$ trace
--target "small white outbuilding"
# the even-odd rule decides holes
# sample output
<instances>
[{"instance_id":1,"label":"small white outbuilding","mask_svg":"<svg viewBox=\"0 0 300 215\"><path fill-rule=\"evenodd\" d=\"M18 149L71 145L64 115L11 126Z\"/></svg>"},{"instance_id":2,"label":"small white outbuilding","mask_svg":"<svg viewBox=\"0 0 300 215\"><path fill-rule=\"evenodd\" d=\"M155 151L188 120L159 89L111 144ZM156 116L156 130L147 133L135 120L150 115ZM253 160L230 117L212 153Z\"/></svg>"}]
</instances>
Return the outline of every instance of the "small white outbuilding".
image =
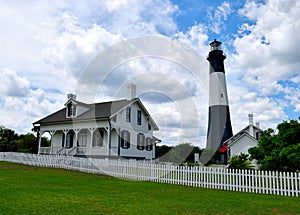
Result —
<instances>
[{"instance_id":1,"label":"small white outbuilding","mask_svg":"<svg viewBox=\"0 0 300 215\"><path fill-rule=\"evenodd\" d=\"M258 142L263 131L259 128L259 123L256 123L256 125L254 125L253 120L253 114L248 114L249 120L249 125L230 138L223 143L228 146L227 150L228 158L232 158L231 157L236 155L240 155L241 153L248 154L248 149L257 146Z\"/></svg>"}]
</instances>

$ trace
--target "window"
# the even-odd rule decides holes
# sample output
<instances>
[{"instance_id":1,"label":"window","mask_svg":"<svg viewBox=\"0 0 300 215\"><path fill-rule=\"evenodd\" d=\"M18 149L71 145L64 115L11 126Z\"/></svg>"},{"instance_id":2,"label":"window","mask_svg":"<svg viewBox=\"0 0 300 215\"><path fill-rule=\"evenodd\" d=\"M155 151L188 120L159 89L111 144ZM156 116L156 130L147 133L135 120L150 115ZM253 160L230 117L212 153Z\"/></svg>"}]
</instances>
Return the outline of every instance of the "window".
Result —
<instances>
[{"instance_id":1,"label":"window","mask_svg":"<svg viewBox=\"0 0 300 215\"><path fill-rule=\"evenodd\" d=\"M124 130L121 132L121 147L126 149L130 148L130 133L128 131Z\"/></svg>"},{"instance_id":2,"label":"window","mask_svg":"<svg viewBox=\"0 0 300 215\"><path fill-rule=\"evenodd\" d=\"M151 126L149 122L148 124L148 130L150 131L151 130Z\"/></svg>"},{"instance_id":3,"label":"window","mask_svg":"<svg viewBox=\"0 0 300 215\"><path fill-rule=\"evenodd\" d=\"M98 129L94 131L93 136L93 140L92 145L93 147L97 146L99 147L103 147L103 141L104 131L102 130L98 130Z\"/></svg>"},{"instance_id":4,"label":"window","mask_svg":"<svg viewBox=\"0 0 300 215\"><path fill-rule=\"evenodd\" d=\"M152 151L153 147L152 140L150 137L147 137L146 140L146 150L148 151Z\"/></svg>"},{"instance_id":5,"label":"window","mask_svg":"<svg viewBox=\"0 0 300 215\"><path fill-rule=\"evenodd\" d=\"M130 122L131 120L131 107L127 107L126 110L126 122Z\"/></svg>"},{"instance_id":6,"label":"window","mask_svg":"<svg viewBox=\"0 0 300 215\"><path fill-rule=\"evenodd\" d=\"M257 132L256 135L256 139L259 140L261 138L262 132Z\"/></svg>"},{"instance_id":7,"label":"window","mask_svg":"<svg viewBox=\"0 0 300 215\"><path fill-rule=\"evenodd\" d=\"M73 103L69 103L67 106L67 116L69 117L76 116L76 107Z\"/></svg>"},{"instance_id":8,"label":"window","mask_svg":"<svg viewBox=\"0 0 300 215\"><path fill-rule=\"evenodd\" d=\"M139 110L137 110L137 125L141 125L141 119L142 121L141 116L141 111Z\"/></svg>"},{"instance_id":9,"label":"window","mask_svg":"<svg viewBox=\"0 0 300 215\"><path fill-rule=\"evenodd\" d=\"M137 135L137 149L142 150L144 150L145 146L145 138L144 134L140 133L138 134Z\"/></svg>"},{"instance_id":10,"label":"window","mask_svg":"<svg viewBox=\"0 0 300 215\"><path fill-rule=\"evenodd\" d=\"M85 129L83 130L81 130L78 135L78 146L81 147L86 147L87 145L87 130Z\"/></svg>"}]
</instances>

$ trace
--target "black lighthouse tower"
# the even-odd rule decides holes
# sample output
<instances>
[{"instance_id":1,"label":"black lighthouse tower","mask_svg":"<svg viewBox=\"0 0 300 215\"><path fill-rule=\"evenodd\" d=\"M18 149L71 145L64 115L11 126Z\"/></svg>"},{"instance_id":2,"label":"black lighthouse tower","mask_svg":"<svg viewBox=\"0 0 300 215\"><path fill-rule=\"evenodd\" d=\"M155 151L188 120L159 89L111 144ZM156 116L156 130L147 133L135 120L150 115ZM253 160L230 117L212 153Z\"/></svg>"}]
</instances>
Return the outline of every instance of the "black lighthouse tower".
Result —
<instances>
[{"instance_id":1,"label":"black lighthouse tower","mask_svg":"<svg viewBox=\"0 0 300 215\"><path fill-rule=\"evenodd\" d=\"M218 163L227 164L227 154L226 147L223 142L233 136L232 128L231 124L229 108L227 92L225 73L224 65L224 61L226 57L223 53L221 46L222 43L216 40L210 43L210 50L209 54L207 58L210 64L209 73L209 109L207 141L206 148L212 150L219 151L221 155L217 161Z\"/></svg>"}]
</instances>

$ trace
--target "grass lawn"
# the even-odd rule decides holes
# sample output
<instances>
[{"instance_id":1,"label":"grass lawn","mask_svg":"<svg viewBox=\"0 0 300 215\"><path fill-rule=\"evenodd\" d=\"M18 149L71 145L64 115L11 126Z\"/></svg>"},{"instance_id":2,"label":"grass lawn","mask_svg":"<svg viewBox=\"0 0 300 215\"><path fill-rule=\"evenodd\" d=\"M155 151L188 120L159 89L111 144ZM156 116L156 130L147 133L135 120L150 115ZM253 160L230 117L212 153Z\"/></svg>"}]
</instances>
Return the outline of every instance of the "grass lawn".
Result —
<instances>
[{"instance_id":1,"label":"grass lawn","mask_svg":"<svg viewBox=\"0 0 300 215\"><path fill-rule=\"evenodd\" d=\"M4 162L0 162L0 214L300 214L300 199L296 197L284 197L269 195L250 194L235 192L214 190L148 182L142 182L123 180L110 177L83 173L58 169L34 167Z\"/></svg>"}]
</instances>

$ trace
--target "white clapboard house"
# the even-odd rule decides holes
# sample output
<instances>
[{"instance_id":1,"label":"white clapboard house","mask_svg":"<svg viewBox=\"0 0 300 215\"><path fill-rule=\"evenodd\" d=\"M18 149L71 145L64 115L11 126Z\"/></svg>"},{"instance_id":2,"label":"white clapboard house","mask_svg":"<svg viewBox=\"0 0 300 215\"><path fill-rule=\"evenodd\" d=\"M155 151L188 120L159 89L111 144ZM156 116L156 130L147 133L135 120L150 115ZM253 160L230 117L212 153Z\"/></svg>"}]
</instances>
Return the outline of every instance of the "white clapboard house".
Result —
<instances>
[{"instance_id":1,"label":"white clapboard house","mask_svg":"<svg viewBox=\"0 0 300 215\"><path fill-rule=\"evenodd\" d=\"M160 140L153 136L153 131L158 130L158 126L154 121L139 98L135 98L136 86L132 84L128 84L128 94L127 99L99 103L87 104L76 100L76 95L68 94L68 98L64 108L41 119L32 124L38 132L39 142L39 154L46 154L103 158L112 157L121 157L131 159L151 159L155 158L155 146ZM41 136L48 132L51 137L51 146L46 146L42 145Z\"/></svg>"},{"instance_id":2,"label":"white clapboard house","mask_svg":"<svg viewBox=\"0 0 300 215\"><path fill-rule=\"evenodd\" d=\"M224 142L224 144L227 148L227 152L228 158L231 158L232 156L239 155L242 153L247 154L249 154L248 151L249 148L256 147L263 131L259 128L259 123L256 123L256 125L254 125L253 120L253 114L248 114L249 120L249 125L244 128L237 133L233 136Z\"/></svg>"}]
</instances>

